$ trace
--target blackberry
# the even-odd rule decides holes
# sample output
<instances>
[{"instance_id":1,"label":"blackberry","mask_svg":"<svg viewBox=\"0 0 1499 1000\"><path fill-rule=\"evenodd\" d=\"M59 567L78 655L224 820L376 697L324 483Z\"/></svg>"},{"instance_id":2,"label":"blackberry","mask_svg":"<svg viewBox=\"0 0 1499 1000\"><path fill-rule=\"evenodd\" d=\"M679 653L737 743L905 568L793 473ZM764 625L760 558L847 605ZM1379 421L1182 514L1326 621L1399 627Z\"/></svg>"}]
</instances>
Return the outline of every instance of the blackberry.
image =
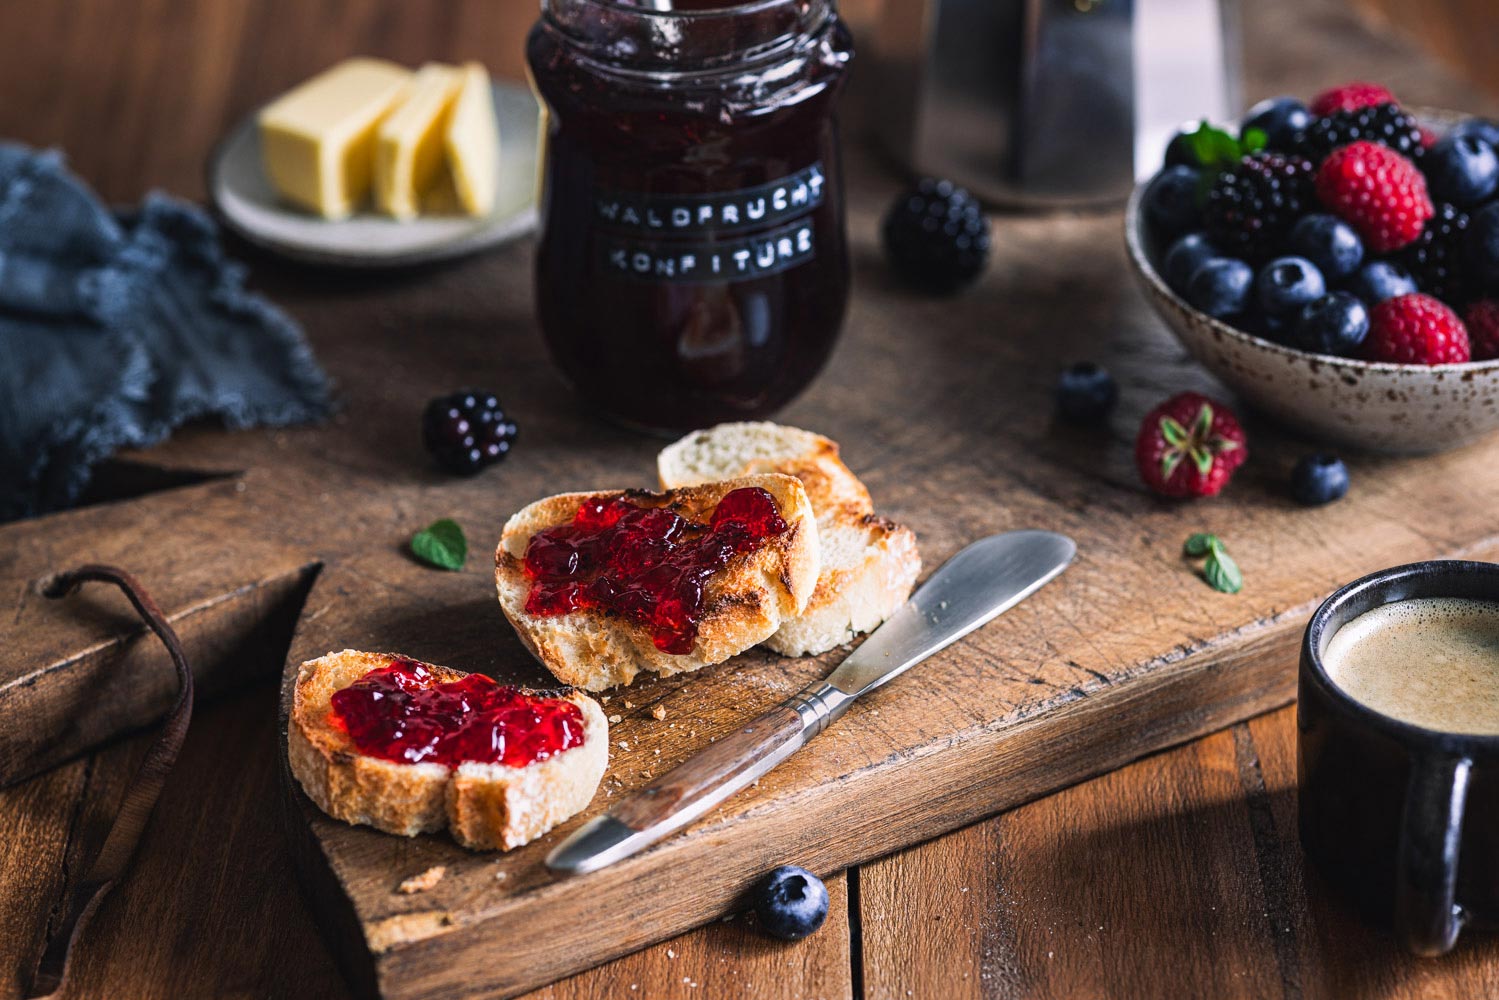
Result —
<instances>
[{"instance_id":1,"label":"blackberry","mask_svg":"<svg viewBox=\"0 0 1499 1000\"><path fill-rule=\"evenodd\" d=\"M1469 225L1469 214L1449 203L1439 203L1432 218L1427 221L1420 235L1390 258L1405 268L1415 280L1419 289L1453 306L1460 306L1467 299L1469 283L1463 264L1463 245Z\"/></svg>"},{"instance_id":2,"label":"blackberry","mask_svg":"<svg viewBox=\"0 0 1499 1000\"><path fill-rule=\"evenodd\" d=\"M1386 146L1419 163L1425 152L1420 127L1414 117L1394 104L1383 104L1338 112L1314 120L1290 139L1288 148L1292 152L1308 159L1316 166L1334 149L1359 140L1372 141Z\"/></svg>"},{"instance_id":3,"label":"blackberry","mask_svg":"<svg viewBox=\"0 0 1499 1000\"><path fill-rule=\"evenodd\" d=\"M488 466L502 461L507 455L517 435L517 425L507 419L497 397L486 390L467 389L429 401L424 411L422 421L423 443L438 465L447 471L460 475L473 475Z\"/></svg>"},{"instance_id":4,"label":"blackberry","mask_svg":"<svg viewBox=\"0 0 1499 1000\"><path fill-rule=\"evenodd\" d=\"M1299 217L1315 205L1314 166L1304 158L1260 151L1243 157L1233 170L1220 173L1208 191L1203 212L1209 240L1221 253L1258 263L1279 251L1290 229Z\"/></svg>"},{"instance_id":5,"label":"blackberry","mask_svg":"<svg viewBox=\"0 0 1499 1000\"><path fill-rule=\"evenodd\" d=\"M942 293L953 292L976 279L987 262L990 246L988 221L979 203L964 189L944 180L925 178L899 196L892 205L883 223L883 236L886 253L896 272L910 284L928 291Z\"/></svg>"}]
</instances>

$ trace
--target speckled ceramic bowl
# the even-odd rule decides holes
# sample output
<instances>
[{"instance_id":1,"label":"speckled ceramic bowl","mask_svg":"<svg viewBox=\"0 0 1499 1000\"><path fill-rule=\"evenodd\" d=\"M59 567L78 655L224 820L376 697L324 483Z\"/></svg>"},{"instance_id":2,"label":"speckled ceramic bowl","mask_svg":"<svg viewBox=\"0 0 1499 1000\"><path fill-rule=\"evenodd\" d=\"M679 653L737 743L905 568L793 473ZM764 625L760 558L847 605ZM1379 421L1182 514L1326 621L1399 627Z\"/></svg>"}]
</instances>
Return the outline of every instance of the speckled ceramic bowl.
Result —
<instances>
[{"instance_id":1,"label":"speckled ceramic bowl","mask_svg":"<svg viewBox=\"0 0 1499 1000\"><path fill-rule=\"evenodd\" d=\"M1165 248L1154 245L1145 231L1140 210L1144 184L1136 186L1125 211L1125 237L1133 270L1152 305L1191 354L1213 374L1247 402L1279 420L1318 439L1375 452L1402 454L1427 453L1464 445L1499 429L1499 360L1436 366L1413 366L1371 362L1299 352L1246 333L1196 310L1168 288L1155 266ZM1420 118L1439 127L1452 121L1451 116L1423 113Z\"/></svg>"}]
</instances>

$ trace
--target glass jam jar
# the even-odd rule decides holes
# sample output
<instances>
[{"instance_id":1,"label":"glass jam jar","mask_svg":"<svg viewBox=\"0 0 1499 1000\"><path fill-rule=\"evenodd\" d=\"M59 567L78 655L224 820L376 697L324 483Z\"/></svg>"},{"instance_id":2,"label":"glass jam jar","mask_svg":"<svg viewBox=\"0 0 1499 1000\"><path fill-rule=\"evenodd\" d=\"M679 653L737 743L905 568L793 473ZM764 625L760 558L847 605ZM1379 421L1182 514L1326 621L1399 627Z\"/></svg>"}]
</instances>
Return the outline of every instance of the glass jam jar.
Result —
<instances>
[{"instance_id":1,"label":"glass jam jar","mask_svg":"<svg viewBox=\"0 0 1499 1000\"><path fill-rule=\"evenodd\" d=\"M850 37L830 0L542 0L542 17L528 36L527 58L534 85L545 107L543 180L536 285L538 317L554 360L587 402L617 420L646 430L676 431L771 414L804 389L825 363L838 334L847 304L849 277L835 104L852 52Z\"/></svg>"}]
</instances>

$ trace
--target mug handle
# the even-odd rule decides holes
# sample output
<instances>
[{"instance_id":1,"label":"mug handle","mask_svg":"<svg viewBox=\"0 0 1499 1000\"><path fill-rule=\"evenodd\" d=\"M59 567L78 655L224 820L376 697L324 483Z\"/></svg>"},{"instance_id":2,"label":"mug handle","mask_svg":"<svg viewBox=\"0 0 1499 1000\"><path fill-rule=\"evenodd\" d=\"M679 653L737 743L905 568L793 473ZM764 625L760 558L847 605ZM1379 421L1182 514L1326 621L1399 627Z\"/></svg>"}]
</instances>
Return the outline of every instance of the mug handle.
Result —
<instances>
[{"instance_id":1,"label":"mug handle","mask_svg":"<svg viewBox=\"0 0 1499 1000\"><path fill-rule=\"evenodd\" d=\"M1414 759L1404 804L1397 858L1395 913L1397 934L1407 951L1422 956L1440 956L1452 949L1465 918L1455 899L1461 834L1472 761L1462 756L1430 756Z\"/></svg>"}]
</instances>

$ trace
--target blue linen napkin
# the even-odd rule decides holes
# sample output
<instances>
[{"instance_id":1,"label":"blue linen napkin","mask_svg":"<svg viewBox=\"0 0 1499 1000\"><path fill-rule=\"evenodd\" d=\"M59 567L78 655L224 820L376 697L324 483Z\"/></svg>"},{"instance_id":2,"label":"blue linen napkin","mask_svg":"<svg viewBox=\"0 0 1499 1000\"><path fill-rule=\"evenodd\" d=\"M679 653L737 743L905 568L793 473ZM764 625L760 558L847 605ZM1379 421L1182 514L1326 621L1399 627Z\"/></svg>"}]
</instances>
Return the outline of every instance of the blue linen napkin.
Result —
<instances>
[{"instance_id":1,"label":"blue linen napkin","mask_svg":"<svg viewBox=\"0 0 1499 1000\"><path fill-rule=\"evenodd\" d=\"M69 506L85 487L95 464L119 449L150 446L187 421L216 416L229 428L300 423L324 418L331 410L330 386L296 323L261 297L244 291L244 268L223 256L212 219L195 206L152 192L133 213L114 215L80 180L67 172L60 155L0 142L0 522Z\"/></svg>"}]
</instances>

